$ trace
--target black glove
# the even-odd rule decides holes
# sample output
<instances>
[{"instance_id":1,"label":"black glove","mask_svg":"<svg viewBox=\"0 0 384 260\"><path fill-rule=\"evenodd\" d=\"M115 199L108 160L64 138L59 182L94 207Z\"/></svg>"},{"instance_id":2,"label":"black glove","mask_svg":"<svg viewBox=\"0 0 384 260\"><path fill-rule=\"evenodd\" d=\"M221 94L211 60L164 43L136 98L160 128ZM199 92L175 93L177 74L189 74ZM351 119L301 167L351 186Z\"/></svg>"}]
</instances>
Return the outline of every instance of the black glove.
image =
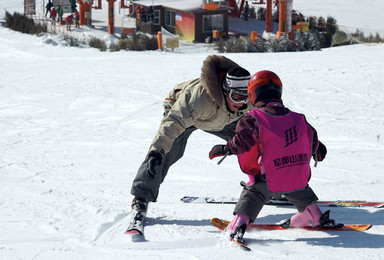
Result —
<instances>
[{"instance_id":1,"label":"black glove","mask_svg":"<svg viewBox=\"0 0 384 260\"><path fill-rule=\"evenodd\" d=\"M155 177L156 174L155 167L156 166L161 164L163 159L163 154L157 151L151 151L148 156L147 171L147 176L148 180L152 181Z\"/></svg>"},{"instance_id":2,"label":"black glove","mask_svg":"<svg viewBox=\"0 0 384 260\"><path fill-rule=\"evenodd\" d=\"M313 157L316 162L316 158L317 160L318 161L323 161L327 153L327 149L324 144L319 141L319 145L317 150L316 152L313 156Z\"/></svg>"},{"instance_id":3,"label":"black glove","mask_svg":"<svg viewBox=\"0 0 384 260\"><path fill-rule=\"evenodd\" d=\"M209 157L211 160L216 157L223 156L227 153L229 155L233 154L227 149L226 145L215 145L211 150L209 153Z\"/></svg>"}]
</instances>

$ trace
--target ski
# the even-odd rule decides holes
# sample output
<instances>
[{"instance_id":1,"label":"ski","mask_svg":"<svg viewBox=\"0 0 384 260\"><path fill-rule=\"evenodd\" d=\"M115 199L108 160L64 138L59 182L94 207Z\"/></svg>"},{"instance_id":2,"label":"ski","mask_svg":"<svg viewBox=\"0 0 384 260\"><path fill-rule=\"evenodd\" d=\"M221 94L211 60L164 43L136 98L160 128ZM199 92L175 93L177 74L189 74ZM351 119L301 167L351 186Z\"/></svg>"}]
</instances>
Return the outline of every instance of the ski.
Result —
<instances>
[{"instance_id":1,"label":"ski","mask_svg":"<svg viewBox=\"0 0 384 260\"><path fill-rule=\"evenodd\" d=\"M135 242L139 242L146 241L144 237L144 221L146 216L148 204L148 201L147 201L143 199L134 199L132 202L132 209L130 217L130 221L127 229L125 232L125 234L131 235L131 240Z\"/></svg>"},{"instance_id":2,"label":"ski","mask_svg":"<svg viewBox=\"0 0 384 260\"><path fill-rule=\"evenodd\" d=\"M384 202L374 202L355 200L336 200L332 201L319 201L316 203L320 206L331 207L369 207L384 208ZM180 200L185 203L198 203L221 204L236 204L238 200L232 199L216 199L212 197L203 197L189 196L185 196ZM273 199L267 202L266 205L281 206L292 206L291 202L284 198L279 199Z\"/></svg>"},{"instance_id":3,"label":"ski","mask_svg":"<svg viewBox=\"0 0 384 260\"><path fill-rule=\"evenodd\" d=\"M136 223L130 223L130 224L125 232L127 234L139 234L143 236L144 234L143 230L144 228L142 222L141 224L141 221L139 225L136 221Z\"/></svg>"},{"instance_id":4,"label":"ski","mask_svg":"<svg viewBox=\"0 0 384 260\"><path fill-rule=\"evenodd\" d=\"M131 213L131 219L129 224L125 232L125 234L127 234L131 236L131 240L135 242L144 241L145 241L144 234L144 219L145 219L144 215L140 213L135 210L134 209Z\"/></svg>"},{"instance_id":5,"label":"ski","mask_svg":"<svg viewBox=\"0 0 384 260\"><path fill-rule=\"evenodd\" d=\"M337 227L304 227L300 228L290 227L284 227L278 224L252 224L247 228L250 230L285 230L300 229L304 229L310 231L365 231L371 228L373 226L370 224L345 224L341 226ZM212 224L215 223L214 226L218 225L224 229L231 222L227 221L223 221L217 218L213 218L211 221Z\"/></svg>"},{"instance_id":6,"label":"ski","mask_svg":"<svg viewBox=\"0 0 384 260\"><path fill-rule=\"evenodd\" d=\"M219 219L217 218L213 218L212 220L211 218L211 223L219 230L222 232L225 232L225 229L228 224L228 223L223 222ZM251 250L246 244L243 239L241 239L231 238L231 242L232 241L242 249L246 251L251 251Z\"/></svg>"}]
</instances>

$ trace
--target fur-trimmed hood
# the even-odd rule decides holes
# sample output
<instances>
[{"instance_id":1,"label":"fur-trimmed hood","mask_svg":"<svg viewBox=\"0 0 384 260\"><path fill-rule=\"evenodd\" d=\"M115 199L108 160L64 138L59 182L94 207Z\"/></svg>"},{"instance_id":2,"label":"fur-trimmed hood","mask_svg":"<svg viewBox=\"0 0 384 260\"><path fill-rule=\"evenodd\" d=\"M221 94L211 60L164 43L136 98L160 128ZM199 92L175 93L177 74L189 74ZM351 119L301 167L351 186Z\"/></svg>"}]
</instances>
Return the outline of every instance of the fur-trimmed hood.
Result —
<instances>
[{"instance_id":1,"label":"fur-trimmed hood","mask_svg":"<svg viewBox=\"0 0 384 260\"><path fill-rule=\"evenodd\" d=\"M186 81L178 84L170 91L163 104L164 108L164 117L161 123L158 131L151 145L150 151L162 151L167 154L171 149L174 141L187 129L192 127L206 131L211 131L218 132L224 129L227 125L236 121L253 108L252 104L249 103L235 112L230 112L225 102L221 84L223 78L230 69L239 67L239 65L223 56L212 55L207 57L203 63L201 77Z\"/></svg>"},{"instance_id":2,"label":"fur-trimmed hood","mask_svg":"<svg viewBox=\"0 0 384 260\"><path fill-rule=\"evenodd\" d=\"M202 85L209 95L218 106L222 105L223 99L221 84L223 77L225 77L227 71L231 69L236 67L240 67L238 64L224 56L210 55L204 61L202 67L201 77L201 81Z\"/></svg>"}]
</instances>

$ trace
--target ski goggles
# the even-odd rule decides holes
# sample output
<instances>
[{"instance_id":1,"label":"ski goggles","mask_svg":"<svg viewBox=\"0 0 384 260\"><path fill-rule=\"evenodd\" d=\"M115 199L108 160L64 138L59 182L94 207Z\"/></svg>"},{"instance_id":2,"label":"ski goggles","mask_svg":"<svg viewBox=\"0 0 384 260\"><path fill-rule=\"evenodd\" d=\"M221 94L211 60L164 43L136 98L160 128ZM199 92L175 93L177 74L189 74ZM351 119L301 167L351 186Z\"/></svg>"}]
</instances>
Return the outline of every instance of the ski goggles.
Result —
<instances>
[{"instance_id":1,"label":"ski goggles","mask_svg":"<svg viewBox=\"0 0 384 260\"><path fill-rule=\"evenodd\" d=\"M244 95L234 92L231 88L228 94L231 101L237 104L242 104L240 103L247 104L249 100L249 99L248 95Z\"/></svg>"}]
</instances>

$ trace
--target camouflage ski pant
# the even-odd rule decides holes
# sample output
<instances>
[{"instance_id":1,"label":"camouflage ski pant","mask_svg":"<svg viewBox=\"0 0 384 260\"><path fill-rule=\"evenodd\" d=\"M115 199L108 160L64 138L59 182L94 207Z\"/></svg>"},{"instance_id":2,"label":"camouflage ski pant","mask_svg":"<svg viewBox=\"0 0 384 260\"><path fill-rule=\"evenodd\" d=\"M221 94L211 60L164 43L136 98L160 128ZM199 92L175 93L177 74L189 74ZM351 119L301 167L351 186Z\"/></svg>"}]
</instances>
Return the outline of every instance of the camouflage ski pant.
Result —
<instances>
[{"instance_id":1,"label":"camouflage ski pant","mask_svg":"<svg viewBox=\"0 0 384 260\"><path fill-rule=\"evenodd\" d=\"M156 175L153 181L149 181L147 178L147 174L148 152L144 160L141 165L133 182L131 190L131 194L137 197L144 198L150 201L155 202L158 196L161 183L163 182L167 174L170 167L175 163L183 156L187 142L189 137L193 131L198 129L194 127L190 127L185 130L181 135L174 140L171 150L164 156L163 160L161 165L155 167ZM237 121L235 121L224 128L220 131L205 131L217 136L227 141L235 135L235 132Z\"/></svg>"}]
</instances>

